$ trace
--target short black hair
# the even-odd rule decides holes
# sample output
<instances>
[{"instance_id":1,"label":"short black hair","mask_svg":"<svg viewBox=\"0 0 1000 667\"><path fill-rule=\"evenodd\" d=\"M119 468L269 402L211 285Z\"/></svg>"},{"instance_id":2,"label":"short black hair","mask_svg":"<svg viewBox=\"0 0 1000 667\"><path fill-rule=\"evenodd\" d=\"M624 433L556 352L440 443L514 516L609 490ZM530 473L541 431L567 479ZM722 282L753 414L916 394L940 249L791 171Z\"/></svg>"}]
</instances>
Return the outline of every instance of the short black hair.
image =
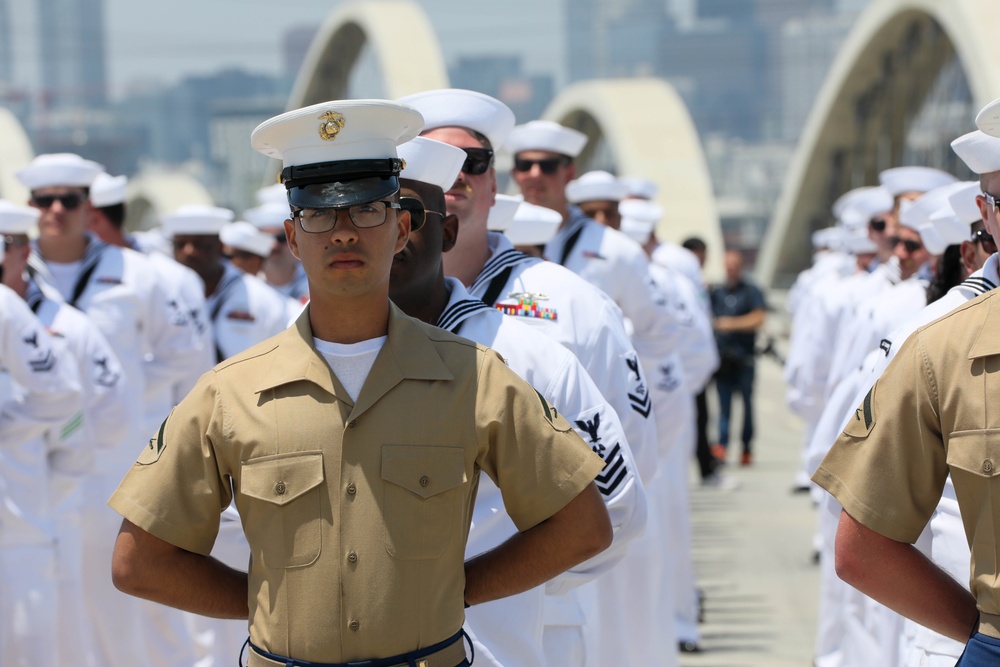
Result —
<instances>
[{"instance_id":1,"label":"short black hair","mask_svg":"<svg viewBox=\"0 0 1000 667\"><path fill-rule=\"evenodd\" d=\"M693 252L704 251L707 249L707 244L699 237L689 237L682 242L681 246Z\"/></svg>"},{"instance_id":2,"label":"short black hair","mask_svg":"<svg viewBox=\"0 0 1000 667\"><path fill-rule=\"evenodd\" d=\"M108 219L113 226L119 229L123 227L125 219L125 203L119 203L104 207L98 207L97 210L101 211Z\"/></svg>"}]
</instances>

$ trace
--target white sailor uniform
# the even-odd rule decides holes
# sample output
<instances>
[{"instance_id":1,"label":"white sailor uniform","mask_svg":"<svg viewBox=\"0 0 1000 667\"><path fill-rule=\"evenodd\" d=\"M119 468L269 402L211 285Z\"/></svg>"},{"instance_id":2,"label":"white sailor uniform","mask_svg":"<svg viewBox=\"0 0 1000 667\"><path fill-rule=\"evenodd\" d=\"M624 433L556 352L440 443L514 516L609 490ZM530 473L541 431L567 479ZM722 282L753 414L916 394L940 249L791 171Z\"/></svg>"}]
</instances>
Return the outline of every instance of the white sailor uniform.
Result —
<instances>
[{"instance_id":1,"label":"white sailor uniform","mask_svg":"<svg viewBox=\"0 0 1000 667\"><path fill-rule=\"evenodd\" d=\"M593 580L616 564L643 529L646 517L646 499L620 421L578 361L568 350L536 330L502 314L471 295L458 280L448 277L449 301L436 323L440 327L494 349L502 355L509 366L551 403L606 462L604 472L595 480L608 508L614 532L614 541L608 550L568 571L549 584L550 589L559 590L561 603L580 608L573 589ZM540 586L525 593L471 608L466 613L466 621L479 642L486 647L499 665L510 667L545 667L542 637L545 588ZM517 531L504 509L500 490L488 479L480 482L466 554L472 556L495 547ZM602 628L590 625L586 632L598 633ZM477 648L477 663L483 658Z\"/></svg>"},{"instance_id":2,"label":"white sailor uniform","mask_svg":"<svg viewBox=\"0 0 1000 667\"><path fill-rule=\"evenodd\" d=\"M57 664L56 638L58 633L55 551L55 533L49 495L49 430L57 434L50 440L66 453L75 431L83 426L81 384L76 360L66 346L51 337L19 295L0 285L0 405L0 526L0 664L19 666Z\"/></svg>"}]
</instances>

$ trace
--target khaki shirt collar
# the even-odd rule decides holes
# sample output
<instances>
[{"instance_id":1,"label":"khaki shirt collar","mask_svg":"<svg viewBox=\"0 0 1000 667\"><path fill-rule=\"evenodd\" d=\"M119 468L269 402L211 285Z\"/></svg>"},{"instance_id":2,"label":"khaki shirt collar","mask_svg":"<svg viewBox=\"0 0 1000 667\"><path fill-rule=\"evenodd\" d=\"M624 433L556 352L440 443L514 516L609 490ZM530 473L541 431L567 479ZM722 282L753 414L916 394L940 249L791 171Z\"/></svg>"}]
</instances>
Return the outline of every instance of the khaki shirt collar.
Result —
<instances>
[{"instance_id":1,"label":"khaki shirt collar","mask_svg":"<svg viewBox=\"0 0 1000 667\"><path fill-rule=\"evenodd\" d=\"M990 299L989 309L978 335L968 355L968 360L1000 354L1000 303L996 298L985 297Z\"/></svg>"},{"instance_id":2,"label":"khaki shirt collar","mask_svg":"<svg viewBox=\"0 0 1000 667\"><path fill-rule=\"evenodd\" d=\"M337 379L321 354L315 349L309 316L310 306L305 308L293 325L276 337L277 348L268 372L256 389L257 394L294 381L310 381L348 405L353 406L352 418L361 414L404 379L427 380L453 380L453 376L418 323L404 314L391 301L387 341L379 353L355 403Z\"/></svg>"}]
</instances>

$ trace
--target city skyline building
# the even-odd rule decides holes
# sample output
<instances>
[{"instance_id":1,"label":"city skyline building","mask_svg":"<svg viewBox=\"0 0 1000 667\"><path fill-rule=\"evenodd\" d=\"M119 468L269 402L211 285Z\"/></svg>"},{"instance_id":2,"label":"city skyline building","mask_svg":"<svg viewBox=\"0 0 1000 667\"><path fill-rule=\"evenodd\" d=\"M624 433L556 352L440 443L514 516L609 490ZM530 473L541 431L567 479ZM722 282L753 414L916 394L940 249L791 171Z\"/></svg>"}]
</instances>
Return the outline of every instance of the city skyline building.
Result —
<instances>
[{"instance_id":1,"label":"city skyline building","mask_svg":"<svg viewBox=\"0 0 1000 667\"><path fill-rule=\"evenodd\" d=\"M105 50L104 0L37 0L38 49L41 66L41 100L42 112L75 108L98 109L107 105L107 72Z\"/></svg>"}]
</instances>

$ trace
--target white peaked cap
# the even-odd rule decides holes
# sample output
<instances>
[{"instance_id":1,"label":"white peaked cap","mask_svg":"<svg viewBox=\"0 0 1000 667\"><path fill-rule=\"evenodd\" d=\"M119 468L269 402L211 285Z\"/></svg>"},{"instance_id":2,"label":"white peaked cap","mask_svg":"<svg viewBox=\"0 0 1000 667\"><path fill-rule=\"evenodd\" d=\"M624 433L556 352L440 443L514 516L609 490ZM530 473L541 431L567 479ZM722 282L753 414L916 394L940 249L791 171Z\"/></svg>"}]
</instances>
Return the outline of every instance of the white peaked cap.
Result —
<instances>
[{"instance_id":1,"label":"white peaked cap","mask_svg":"<svg viewBox=\"0 0 1000 667\"><path fill-rule=\"evenodd\" d=\"M48 187L63 186L90 187L97 175L104 171L103 165L83 158L78 155L70 153L55 153L36 156L26 167L16 172L17 179L30 190Z\"/></svg>"},{"instance_id":2,"label":"white peaked cap","mask_svg":"<svg viewBox=\"0 0 1000 667\"><path fill-rule=\"evenodd\" d=\"M0 234L7 235L15 235L28 234L35 226L41 214L41 210L31 207L19 205L0 199Z\"/></svg>"},{"instance_id":3,"label":"white peaked cap","mask_svg":"<svg viewBox=\"0 0 1000 667\"><path fill-rule=\"evenodd\" d=\"M952 141L951 146L953 150L975 174L984 174L1000 170L1000 139L986 134L979 130L975 130Z\"/></svg>"},{"instance_id":4,"label":"white peaked cap","mask_svg":"<svg viewBox=\"0 0 1000 667\"><path fill-rule=\"evenodd\" d=\"M285 167L347 160L397 158L396 147L418 135L423 126L423 119L415 109L393 102L384 100L341 100L320 103L284 113L264 121L251 133L251 144L254 149L268 156L282 160ZM331 137L322 133L330 126L328 113L339 119L339 130Z\"/></svg>"},{"instance_id":5,"label":"white peaked cap","mask_svg":"<svg viewBox=\"0 0 1000 667\"><path fill-rule=\"evenodd\" d=\"M223 227L233 219L235 213L228 209L203 205L187 205L179 207L175 212L162 216L161 220L164 233L168 238L178 235L208 235L217 236Z\"/></svg>"},{"instance_id":6,"label":"white peaked cap","mask_svg":"<svg viewBox=\"0 0 1000 667\"><path fill-rule=\"evenodd\" d=\"M679 272L690 280L696 285L702 285L702 275L700 263L694 253L680 245L669 243L661 243L652 253L651 260L655 263L672 269Z\"/></svg>"},{"instance_id":7,"label":"white peaked cap","mask_svg":"<svg viewBox=\"0 0 1000 667\"><path fill-rule=\"evenodd\" d=\"M848 230L842 235L841 242L844 250L852 254L872 254L877 252L878 246L869 236L866 229L856 228L858 229Z\"/></svg>"},{"instance_id":8,"label":"white peaked cap","mask_svg":"<svg viewBox=\"0 0 1000 667\"><path fill-rule=\"evenodd\" d=\"M238 221L223 225L219 233L219 238L225 245L266 258L270 256L276 242L273 236L261 232L258 228L246 221Z\"/></svg>"},{"instance_id":9,"label":"white peaked cap","mask_svg":"<svg viewBox=\"0 0 1000 667\"><path fill-rule=\"evenodd\" d=\"M578 203L590 201L620 201L626 198L628 193L627 186L607 171L591 171L568 183L565 188L566 199L571 203Z\"/></svg>"},{"instance_id":10,"label":"white peaked cap","mask_svg":"<svg viewBox=\"0 0 1000 667\"><path fill-rule=\"evenodd\" d=\"M996 99L988 104L977 114L976 121L977 127L986 134L995 137L1000 137L1000 99Z\"/></svg>"},{"instance_id":11,"label":"white peaked cap","mask_svg":"<svg viewBox=\"0 0 1000 667\"><path fill-rule=\"evenodd\" d=\"M256 200L259 205L271 203L278 203L287 206L288 202L287 190L284 185L280 183L258 189L256 193Z\"/></svg>"},{"instance_id":12,"label":"white peaked cap","mask_svg":"<svg viewBox=\"0 0 1000 667\"><path fill-rule=\"evenodd\" d=\"M964 183L962 188L957 189L949 195L948 202L959 220L965 223L967 237L969 230L969 226L974 223L983 220L976 197L981 194L980 184L976 181L970 181Z\"/></svg>"},{"instance_id":13,"label":"white peaked cap","mask_svg":"<svg viewBox=\"0 0 1000 667\"><path fill-rule=\"evenodd\" d=\"M902 202L900 208L900 224L921 233L921 228L926 226L930 219L931 215L944 206L948 205L948 196L966 186L963 182L956 181L927 192L915 200Z\"/></svg>"},{"instance_id":14,"label":"white peaked cap","mask_svg":"<svg viewBox=\"0 0 1000 667\"><path fill-rule=\"evenodd\" d=\"M506 104L490 96L475 91L460 89L439 89L414 94L396 100L415 109L424 117L424 132L442 127L464 127L484 135L489 141L493 150L500 150L516 122L514 113Z\"/></svg>"},{"instance_id":15,"label":"white peaked cap","mask_svg":"<svg viewBox=\"0 0 1000 667\"><path fill-rule=\"evenodd\" d=\"M926 225L928 227L933 227L936 236L941 240L943 246L939 251L935 248L927 248L933 254L941 254L949 245L957 245L970 239L970 224L962 221L948 203L931 214Z\"/></svg>"},{"instance_id":16,"label":"white peaked cap","mask_svg":"<svg viewBox=\"0 0 1000 667\"><path fill-rule=\"evenodd\" d=\"M505 234L514 246L522 246L544 245L554 238L562 222L562 215L551 209L531 204L527 202L521 202Z\"/></svg>"},{"instance_id":17,"label":"white peaked cap","mask_svg":"<svg viewBox=\"0 0 1000 667\"><path fill-rule=\"evenodd\" d=\"M891 168L879 174L880 183L895 197L910 192L926 193L943 186L956 182L958 179L949 173L929 167L913 166Z\"/></svg>"},{"instance_id":18,"label":"white peaked cap","mask_svg":"<svg viewBox=\"0 0 1000 667\"><path fill-rule=\"evenodd\" d=\"M508 137L506 149L514 155L522 151L534 150L549 151L575 158L581 153L588 140L586 134L570 128L565 127L553 121L545 120L535 120L513 128Z\"/></svg>"},{"instance_id":19,"label":"white peaked cap","mask_svg":"<svg viewBox=\"0 0 1000 667\"><path fill-rule=\"evenodd\" d=\"M94 180L90 187L89 196L92 205L97 208L102 208L124 203L126 199L126 187L129 179L124 175L113 176L102 171Z\"/></svg>"},{"instance_id":20,"label":"white peaked cap","mask_svg":"<svg viewBox=\"0 0 1000 667\"><path fill-rule=\"evenodd\" d=\"M260 229L282 228L285 220L290 218L290 207L286 199L283 203L279 202L268 202L261 205L244 211L243 216L244 220L249 222L256 227Z\"/></svg>"},{"instance_id":21,"label":"white peaked cap","mask_svg":"<svg viewBox=\"0 0 1000 667\"><path fill-rule=\"evenodd\" d=\"M523 196L516 196L497 194L495 197L495 201L489 212L487 223L488 231L505 232L509 229L515 214L523 200Z\"/></svg>"},{"instance_id":22,"label":"white peaked cap","mask_svg":"<svg viewBox=\"0 0 1000 667\"><path fill-rule=\"evenodd\" d=\"M849 223L844 219L847 215L853 221L863 217L865 226L875 216L891 211L893 207L893 196L886 188L879 186L866 186L853 189L842 195L833 203L832 210L834 217L848 225Z\"/></svg>"},{"instance_id":23,"label":"white peaked cap","mask_svg":"<svg viewBox=\"0 0 1000 667\"><path fill-rule=\"evenodd\" d=\"M627 187L627 196L631 198L636 198L648 200L652 200L657 196L659 189L657 185L648 179L636 177L625 177L618 179Z\"/></svg>"},{"instance_id":24,"label":"white peaked cap","mask_svg":"<svg viewBox=\"0 0 1000 667\"><path fill-rule=\"evenodd\" d=\"M621 224L619 230L627 235L641 245L645 245L654 231L656 225L663 217L663 208L655 203L646 200L636 199L627 199L619 204L619 211L621 215Z\"/></svg>"},{"instance_id":25,"label":"white peaked cap","mask_svg":"<svg viewBox=\"0 0 1000 667\"><path fill-rule=\"evenodd\" d=\"M400 174L400 178L437 186L446 191L453 187L467 155L463 150L448 144L424 137L417 137L401 145L397 149L400 158L406 162Z\"/></svg>"}]
</instances>

